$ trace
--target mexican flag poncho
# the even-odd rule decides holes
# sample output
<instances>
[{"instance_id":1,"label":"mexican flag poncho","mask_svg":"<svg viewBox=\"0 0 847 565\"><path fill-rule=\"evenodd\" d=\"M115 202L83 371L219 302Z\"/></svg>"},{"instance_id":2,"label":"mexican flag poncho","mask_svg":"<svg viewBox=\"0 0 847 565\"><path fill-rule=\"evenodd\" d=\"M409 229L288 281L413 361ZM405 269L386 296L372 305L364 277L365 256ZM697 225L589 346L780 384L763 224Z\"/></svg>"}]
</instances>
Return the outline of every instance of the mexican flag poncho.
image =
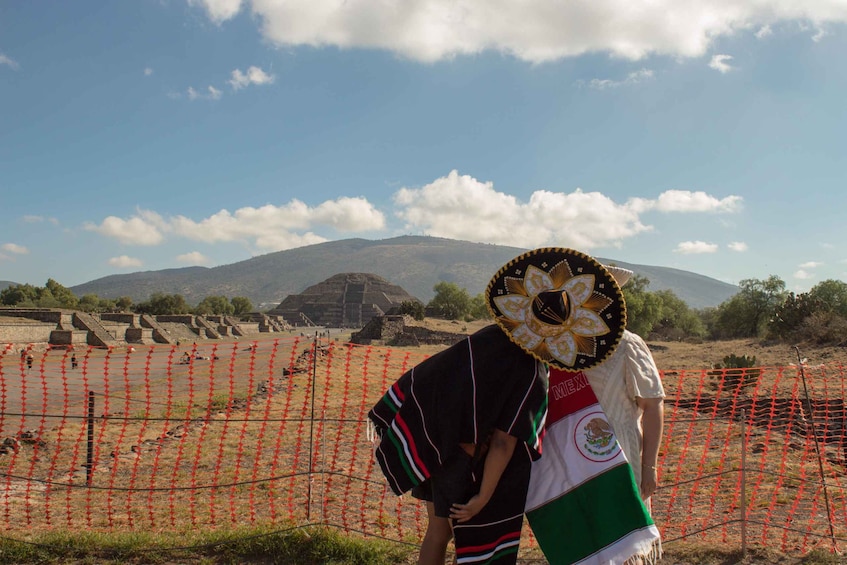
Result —
<instances>
[{"instance_id":1,"label":"mexican flag poncho","mask_svg":"<svg viewBox=\"0 0 847 565\"><path fill-rule=\"evenodd\" d=\"M641 555L647 563L653 562L661 556L660 534L640 497L631 469L616 440L612 429L583 373L552 370L550 374L549 403L544 457L532 464L532 474L525 508L528 520L543 552L551 565L580 564L621 564L634 555Z\"/></svg>"},{"instance_id":2,"label":"mexican flag poncho","mask_svg":"<svg viewBox=\"0 0 847 565\"><path fill-rule=\"evenodd\" d=\"M461 450L460 443L483 444L495 427L517 438L519 442L492 498L482 511L470 521L456 526L453 530L458 563L515 563L520 539L526 490L528 486L531 461L540 457L547 403L547 370L544 365L515 345L499 327L491 325L425 360L400 377L368 414L379 436L375 457L393 492L399 495L428 479Z\"/></svg>"}]
</instances>

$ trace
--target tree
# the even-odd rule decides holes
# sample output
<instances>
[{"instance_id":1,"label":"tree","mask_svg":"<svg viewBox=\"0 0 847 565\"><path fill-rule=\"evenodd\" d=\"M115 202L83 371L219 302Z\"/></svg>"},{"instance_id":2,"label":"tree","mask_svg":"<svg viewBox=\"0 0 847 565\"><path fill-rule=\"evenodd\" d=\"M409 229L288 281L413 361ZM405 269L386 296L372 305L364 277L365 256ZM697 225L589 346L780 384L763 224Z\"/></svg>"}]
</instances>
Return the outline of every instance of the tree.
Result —
<instances>
[{"instance_id":1,"label":"tree","mask_svg":"<svg viewBox=\"0 0 847 565\"><path fill-rule=\"evenodd\" d=\"M427 307L444 318L451 320L464 318L470 310L471 300L467 291L454 283L442 281L433 286L435 294L434 298L429 303Z\"/></svg>"},{"instance_id":2,"label":"tree","mask_svg":"<svg viewBox=\"0 0 847 565\"><path fill-rule=\"evenodd\" d=\"M661 305L659 321L653 328L653 333L661 333L666 339L679 339L685 337L705 337L706 329L700 317L682 300L671 290L662 290L653 293L659 300Z\"/></svg>"},{"instance_id":3,"label":"tree","mask_svg":"<svg viewBox=\"0 0 847 565\"><path fill-rule=\"evenodd\" d=\"M203 299L194 310L194 313L200 315L230 315L234 313L234 308L230 301L224 296L208 296Z\"/></svg>"},{"instance_id":4,"label":"tree","mask_svg":"<svg viewBox=\"0 0 847 565\"><path fill-rule=\"evenodd\" d=\"M823 305L817 300L813 299L809 293L801 293L796 295L792 292L789 292L782 304L776 309L772 318L768 321L767 328L768 335L775 338L784 339L793 338L800 330L805 320L815 313L824 310Z\"/></svg>"},{"instance_id":5,"label":"tree","mask_svg":"<svg viewBox=\"0 0 847 565\"><path fill-rule=\"evenodd\" d=\"M720 338L756 337L764 334L769 320L775 315L778 308L786 299L785 283L778 276L772 275L767 280L752 279L746 279L739 282L740 291L731 298L718 306L712 330L713 337Z\"/></svg>"},{"instance_id":6,"label":"tree","mask_svg":"<svg viewBox=\"0 0 847 565\"><path fill-rule=\"evenodd\" d=\"M481 293L472 298L470 304L470 308L468 315L471 320L478 320L490 318L491 314L487 306L486 300L484 295Z\"/></svg>"},{"instance_id":7,"label":"tree","mask_svg":"<svg viewBox=\"0 0 847 565\"><path fill-rule=\"evenodd\" d=\"M100 301L99 297L95 294L85 294L79 299L78 308L85 312L99 312Z\"/></svg>"},{"instance_id":8,"label":"tree","mask_svg":"<svg viewBox=\"0 0 847 565\"><path fill-rule=\"evenodd\" d=\"M47 282L45 286L46 290L48 290L58 305L62 308L74 309L78 307L79 300L73 293L72 291L51 278Z\"/></svg>"},{"instance_id":9,"label":"tree","mask_svg":"<svg viewBox=\"0 0 847 565\"><path fill-rule=\"evenodd\" d=\"M49 308L58 308L77 309L79 301L76 296L67 288L52 279L48 279L47 284L43 287L36 287L30 284L18 285L13 285L0 292L0 303L11 306L19 306Z\"/></svg>"},{"instance_id":10,"label":"tree","mask_svg":"<svg viewBox=\"0 0 847 565\"><path fill-rule=\"evenodd\" d=\"M184 298L178 294L169 295L162 293L154 293L148 301L136 304L133 309L136 313L155 315L169 315L188 314L190 309Z\"/></svg>"},{"instance_id":11,"label":"tree","mask_svg":"<svg viewBox=\"0 0 847 565\"><path fill-rule=\"evenodd\" d=\"M817 310L833 312L839 316L847 318L847 283L837 280L829 279L821 282L812 287L809 292L809 298L818 303Z\"/></svg>"},{"instance_id":12,"label":"tree","mask_svg":"<svg viewBox=\"0 0 847 565\"><path fill-rule=\"evenodd\" d=\"M12 285L0 291L0 304L8 306L12 306L29 305L34 306L38 296L38 291L35 286L28 284L23 284L19 285Z\"/></svg>"},{"instance_id":13,"label":"tree","mask_svg":"<svg viewBox=\"0 0 847 565\"><path fill-rule=\"evenodd\" d=\"M247 297L238 296L231 299L231 303L234 309L233 314L239 316L253 311L253 306L251 302Z\"/></svg>"},{"instance_id":14,"label":"tree","mask_svg":"<svg viewBox=\"0 0 847 565\"><path fill-rule=\"evenodd\" d=\"M627 317L627 329L646 339L655 325L659 322L662 312L662 306L660 298L653 293L647 291L650 282L648 278L637 274L633 274L626 286L622 290L625 298Z\"/></svg>"},{"instance_id":15,"label":"tree","mask_svg":"<svg viewBox=\"0 0 847 565\"><path fill-rule=\"evenodd\" d=\"M120 311L127 311L131 310L133 302L131 298L127 296L122 297L118 298L115 304L116 309Z\"/></svg>"},{"instance_id":16,"label":"tree","mask_svg":"<svg viewBox=\"0 0 847 565\"><path fill-rule=\"evenodd\" d=\"M414 319L419 321L424 319L425 315L425 308L423 304L417 300L408 300L402 302L398 308L398 312L402 315L410 315Z\"/></svg>"}]
</instances>

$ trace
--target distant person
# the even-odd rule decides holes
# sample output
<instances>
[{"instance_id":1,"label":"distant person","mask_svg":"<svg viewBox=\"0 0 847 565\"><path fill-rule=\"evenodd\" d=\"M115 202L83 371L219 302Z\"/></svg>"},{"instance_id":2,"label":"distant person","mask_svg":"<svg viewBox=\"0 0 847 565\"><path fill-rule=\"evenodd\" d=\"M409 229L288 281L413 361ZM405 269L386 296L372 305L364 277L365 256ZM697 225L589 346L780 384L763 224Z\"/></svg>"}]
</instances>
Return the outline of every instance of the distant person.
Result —
<instances>
[{"instance_id":1,"label":"distant person","mask_svg":"<svg viewBox=\"0 0 847 565\"><path fill-rule=\"evenodd\" d=\"M75 353L73 353L70 359L71 363L71 367L72 369L76 369L78 366L78 362Z\"/></svg>"},{"instance_id":2,"label":"distant person","mask_svg":"<svg viewBox=\"0 0 847 565\"><path fill-rule=\"evenodd\" d=\"M26 358L27 370L32 369L34 360L34 356L30 353L26 354Z\"/></svg>"}]
</instances>

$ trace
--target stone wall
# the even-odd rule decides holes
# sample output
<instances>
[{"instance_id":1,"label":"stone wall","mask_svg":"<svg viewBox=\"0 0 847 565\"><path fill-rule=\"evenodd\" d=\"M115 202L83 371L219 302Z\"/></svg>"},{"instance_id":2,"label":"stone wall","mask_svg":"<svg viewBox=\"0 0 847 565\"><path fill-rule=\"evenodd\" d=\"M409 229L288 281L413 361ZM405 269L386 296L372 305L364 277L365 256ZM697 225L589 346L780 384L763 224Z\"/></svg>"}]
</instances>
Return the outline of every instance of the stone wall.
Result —
<instances>
[{"instance_id":1,"label":"stone wall","mask_svg":"<svg viewBox=\"0 0 847 565\"><path fill-rule=\"evenodd\" d=\"M425 327L411 324L411 318L403 315L387 315L372 319L362 330L351 335L350 342L365 345L377 342L398 346L435 345L452 345L467 335L448 332L431 330Z\"/></svg>"},{"instance_id":2,"label":"stone wall","mask_svg":"<svg viewBox=\"0 0 847 565\"><path fill-rule=\"evenodd\" d=\"M103 313L99 315L102 324L106 326L106 322L114 322L135 327L139 327L139 320L140 316L138 314L124 313Z\"/></svg>"},{"instance_id":3,"label":"stone wall","mask_svg":"<svg viewBox=\"0 0 847 565\"><path fill-rule=\"evenodd\" d=\"M191 315L169 316L158 316L161 325L150 317L151 323L146 323L139 314L108 313L92 315L67 311L28 309L0 308L0 347L10 344L50 344L54 345L83 344L104 345L91 339L90 328L76 327L72 322L74 315L90 320L104 339L110 339L120 343L174 343L178 340L216 339L222 336L236 337L284 330L280 324L268 325L268 317L252 322L239 322L238 326L229 325L230 319L225 319L227 323L209 324L206 319ZM224 321L224 318L218 317L216 321Z\"/></svg>"},{"instance_id":4,"label":"stone wall","mask_svg":"<svg viewBox=\"0 0 847 565\"><path fill-rule=\"evenodd\" d=\"M71 345L86 345L88 338L88 332L83 330L53 330L50 334L49 339L49 343L54 346Z\"/></svg>"},{"instance_id":5,"label":"stone wall","mask_svg":"<svg viewBox=\"0 0 847 565\"><path fill-rule=\"evenodd\" d=\"M9 308L2 308L0 311L1 316L20 317L47 323L51 323L57 325L61 324L63 313L57 310L35 309Z\"/></svg>"},{"instance_id":6,"label":"stone wall","mask_svg":"<svg viewBox=\"0 0 847 565\"><path fill-rule=\"evenodd\" d=\"M16 323L7 325L0 324L0 344L10 343L15 344L44 343L49 342L51 334L56 328L56 324L35 323L29 324L20 324Z\"/></svg>"}]
</instances>

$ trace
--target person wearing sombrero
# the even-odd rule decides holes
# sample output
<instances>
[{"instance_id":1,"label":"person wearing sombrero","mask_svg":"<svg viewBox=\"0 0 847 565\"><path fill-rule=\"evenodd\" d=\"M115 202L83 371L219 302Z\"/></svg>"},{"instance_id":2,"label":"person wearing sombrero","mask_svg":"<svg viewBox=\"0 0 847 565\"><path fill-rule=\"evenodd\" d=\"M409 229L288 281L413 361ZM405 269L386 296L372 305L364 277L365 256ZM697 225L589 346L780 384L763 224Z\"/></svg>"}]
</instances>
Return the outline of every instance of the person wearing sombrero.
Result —
<instances>
[{"instance_id":1,"label":"person wearing sombrero","mask_svg":"<svg viewBox=\"0 0 847 565\"><path fill-rule=\"evenodd\" d=\"M655 563L662 555L660 534L650 515L648 504L640 497L639 486L644 485L650 490L650 478L642 479L640 442L634 465L629 462L630 447L636 437L640 437L640 424L633 416L647 401L636 396L651 396L654 385L639 377L639 385L625 385L634 366L649 374L638 336L625 329L625 303L620 289L633 272L604 265L603 287L607 287L610 279L614 282L614 295L622 306L603 310L601 316L616 329L612 334L615 344L603 354L584 359L577 357L566 367L551 367L549 375L549 410L546 425L544 457L533 463L526 507L527 519L550 565L584 564L590 565ZM655 469L658 441L644 441L645 454ZM611 336L600 336L598 341L607 345ZM656 488L654 468L651 487ZM620 320L611 319L619 312ZM650 436L655 439L655 427ZM612 413L607 416L607 405Z\"/></svg>"},{"instance_id":2,"label":"person wearing sombrero","mask_svg":"<svg viewBox=\"0 0 847 565\"><path fill-rule=\"evenodd\" d=\"M533 462L541 459L547 412L548 367L589 367L612 353L623 330L624 311L619 288L603 266L587 256L566 248L545 248L527 252L509 262L494 275L486 290L486 300L495 322L456 344L428 358L401 376L368 414L379 436L374 455L394 494L410 492L426 501L430 520L418 563L443 563L447 544L453 536L457 563L512 564L516 562Z\"/></svg>"},{"instance_id":3,"label":"person wearing sombrero","mask_svg":"<svg viewBox=\"0 0 847 565\"><path fill-rule=\"evenodd\" d=\"M635 480L645 504L650 510L650 499L657 487L657 461L663 430L663 401L665 394L659 370L645 341L635 333L625 330L617 348L606 361L584 372L615 432L615 435L632 467ZM605 265L620 287L624 287L633 275L633 271L617 266Z\"/></svg>"}]
</instances>

